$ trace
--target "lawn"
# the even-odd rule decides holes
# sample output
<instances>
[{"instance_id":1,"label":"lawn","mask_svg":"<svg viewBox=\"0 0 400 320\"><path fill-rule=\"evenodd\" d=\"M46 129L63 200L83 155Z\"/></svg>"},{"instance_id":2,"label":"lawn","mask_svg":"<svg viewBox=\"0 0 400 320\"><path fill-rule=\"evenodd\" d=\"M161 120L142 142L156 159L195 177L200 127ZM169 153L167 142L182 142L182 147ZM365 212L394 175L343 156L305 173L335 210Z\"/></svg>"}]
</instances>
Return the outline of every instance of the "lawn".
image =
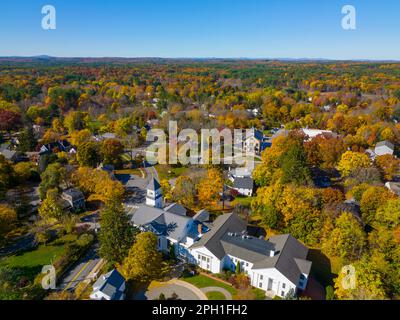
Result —
<instances>
[{"instance_id":1,"label":"lawn","mask_svg":"<svg viewBox=\"0 0 400 320\"><path fill-rule=\"evenodd\" d=\"M212 292L207 292L206 295L209 301L210 300L226 300L225 295L220 292L214 291L210 291Z\"/></svg>"},{"instance_id":2,"label":"lawn","mask_svg":"<svg viewBox=\"0 0 400 320\"><path fill-rule=\"evenodd\" d=\"M172 167L168 165L156 165L155 168L157 170L160 180L162 180L167 179L167 180L179 177L179 176L184 175L188 168L186 167Z\"/></svg>"},{"instance_id":3,"label":"lawn","mask_svg":"<svg viewBox=\"0 0 400 320\"><path fill-rule=\"evenodd\" d=\"M233 295L233 296L237 294L237 290L233 287L229 285L219 281L213 279L203 275L195 275L197 276L188 277L181 279L183 280L190 283L199 288L211 287L215 286L216 287L220 287L225 289Z\"/></svg>"},{"instance_id":4,"label":"lawn","mask_svg":"<svg viewBox=\"0 0 400 320\"><path fill-rule=\"evenodd\" d=\"M76 235L67 235L47 245L41 245L34 249L29 251L27 251L1 259L0 262L0 266L4 266L12 268L21 270L24 275L32 280L38 273L40 273L43 266L50 264L56 261L64 252L66 243L71 242L76 240Z\"/></svg>"},{"instance_id":5,"label":"lawn","mask_svg":"<svg viewBox=\"0 0 400 320\"><path fill-rule=\"evenodd\" d=\"M251 206L251 202L256 198L254 197L249 197L241 196L237 196L231 203L233 207L239 204L240 204L245 207L249 207Z\"/></svg>"},{"instance_id":6,"label":"lawn","mask_svg":"<svg viewBox=\"0 0 400 320\"><path fill-rule=\"evenodd\" d=\"M138 169L123 169L121 170L115 170L114 173L116 175L135 175L141 177L142 177L142 171Z\"/></svg>"}]
</instances>

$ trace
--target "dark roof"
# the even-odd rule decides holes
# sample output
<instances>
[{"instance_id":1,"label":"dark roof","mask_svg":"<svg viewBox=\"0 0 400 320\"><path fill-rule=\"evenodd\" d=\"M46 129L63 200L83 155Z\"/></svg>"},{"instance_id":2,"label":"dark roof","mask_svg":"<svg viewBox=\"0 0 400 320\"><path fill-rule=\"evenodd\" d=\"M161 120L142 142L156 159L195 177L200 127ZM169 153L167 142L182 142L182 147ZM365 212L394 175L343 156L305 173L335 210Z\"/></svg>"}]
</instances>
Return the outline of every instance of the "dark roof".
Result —
<instances>
[{"instance_id":1,"label":"dark roof","mask_svg":"<svg viewBox=\"0 0 400 320\"><path fill-rule=\"evenodd\" d=\"M236 214L232 213L223 215L218 217L212 226L210 231L202 236L200 240L191 246L191 248L205 247L219 259L222 259L226 254L253 263L253 269L262 269L275 268L280 272L294 284L298 285L301 274L310 274L311 262L306 260L309 249L302 244L289 234L274 236L266 240L248 236L246 232L246 225Z\"/></svg>"},{"instance_id":2,"label":"dark roof","mask_svg":"<svg viewBox=\"0 0 400 320\"><path fill-rule=\"evenodd\" d=\"M197 242L192 245L190 248L205 247L214 254L217 258L222 259L225 255L225 251L222 245L220 240L226 233L230 232L235 233L239 233L246 229L246 224L234 213L230 213L219 216L213 223L210 231L203 235L201 239Z\"/></svg>"},{"instance_id":3,"label":"dark roof","mask_svg":"<svg viewBox=\"0 0 400 320\"><path fill-rule=\"evenodd\" d=\"M158 181L154 178L153 179L152 178L147 186L147 189L154 191L155 191L161 188L161 187Z\"/></svg>"},{"instance_id":4,"label":"dark roof","mask_svg":"<svg viewBox=\"0 0 400 320\"><path fill-rule=\"evenodd\" d=\"M173 203L168 206L164 208L164 210L169 212L184 216L186 216L187 210L181 204L177 203Z\"/></svg>"},{"instance_id":5,"label":"dark roof","mask_svg":"<svg viewBox=\"0 0 400 320\"><path fill-rule=\"evenodd\" d=\"M252 190L254 187L254 183L253 179L249 177L245 177L241 178L242 177L236 177L234 180L233 187L239 189L248 189Z\"/></svg>"},{"instance_id":6,"label":"dark roof","mask_svg":"<svg viewBox=\"0 0 400 320\"><path fill-rule=\"evenodd\" d=\"M165 211L161 209L156 208L145 205L141 205L133 214L131 221L135 226L149 227L153 228L157 233L164 235L177 240L184 230L186 226L191 218L170 212Z\"/></svg>"},{"instance_id":7,"label":"dark roof","mask_svg":"<svg viewBox=\"0 0 400 320\"><path fill-rule=\"evenodd\" d=\"M81 198L85 198L84 197L83 193L79 190L75 188L70 188L72 189L68 189L64 191L63 190L63 194L68 196L71 197L73 201L83 199Z\"/></svg>"},{"instance_id":8,"label":"dark roof","mask_svg":"<svg viewBox=\"0 0 400 320\"><path fill-rule=\"evenodd\" d=\"M394 150L394 144L389 141L380 141L382 142L378 142L376 145L376 148L380 147L385 146L393 150Z\"/></svg>"},{"instance_id":9,"label":"dark roof","mask_svg":"<svg viewBox=\"0 0 400 320\"><path fill-rule=\"evenodd\" d=\"M271 237L267 240L274 246L275 255L272 257L269 256L253 265L253 269L265 269L274 267L293 283L297 286L301 273L309 274L312 262L306 260L308 253L308 248L306 247L289 234L280 235Z\"/></svg>"}]
</instances>

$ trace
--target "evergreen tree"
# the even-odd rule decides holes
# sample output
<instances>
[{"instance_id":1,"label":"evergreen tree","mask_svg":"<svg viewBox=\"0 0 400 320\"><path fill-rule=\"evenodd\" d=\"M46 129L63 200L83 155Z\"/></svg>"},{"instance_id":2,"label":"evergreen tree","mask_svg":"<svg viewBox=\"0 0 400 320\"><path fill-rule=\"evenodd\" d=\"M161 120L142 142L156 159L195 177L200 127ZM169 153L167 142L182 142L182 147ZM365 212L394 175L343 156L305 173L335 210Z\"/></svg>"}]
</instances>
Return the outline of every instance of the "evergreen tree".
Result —
<instances>
[{"instance_id":1,"label":"evergreen tree","mask_svg":"<svg viewBox=\"0 0 400 320\"><path fill-rule=\"evenodd\" d=\"M99 255L112 264L121 263L127 255L134 241L135 233L135 229L130 224L129 218L125 213L122 205L114 203L108 203L104 210L102 211L101 215L99 239L100 244Z\"/></svg>"},{"instance_id":2,"label":"evergreen tree","mask_svg":"<svg viewBox=\"0 0 400 320\"><path fill-rule=\"evenodd\" d=\"M19 150L23 152L34 151L38 143L35 137L34 132L32 126L28 126L21 132L18 138L19 140Z\"/></svg>"}]
</instances>

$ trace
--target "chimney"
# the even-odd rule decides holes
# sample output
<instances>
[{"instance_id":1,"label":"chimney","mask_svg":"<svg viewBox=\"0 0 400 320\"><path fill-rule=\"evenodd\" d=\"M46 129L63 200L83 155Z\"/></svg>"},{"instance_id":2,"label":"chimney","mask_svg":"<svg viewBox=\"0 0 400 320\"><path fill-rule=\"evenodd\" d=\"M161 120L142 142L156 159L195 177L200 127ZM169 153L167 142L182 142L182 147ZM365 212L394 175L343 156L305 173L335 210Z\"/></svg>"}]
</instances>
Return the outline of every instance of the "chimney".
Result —
<instances>
[{"instance_id":1,"label":"chimney","mask_svg":"<svg viewBox=\"0 0 400 320\"><path fill-rule=\"evenodd\" d=\"M270 257L274 257L275 255L275 251L274 250L270 250Z\"/></svg>"},{"instance_id":2,"label":"chimney","mask_svg":"<svg viewBox=\"0 0 400 320\"><path fill-rule=\"evenodd\" d=\"M201 237L202 233L202 225L200 224L198 224L197 228L198 226L197 230L198 228L198 233Z\"/></svg>"}]
</instances>

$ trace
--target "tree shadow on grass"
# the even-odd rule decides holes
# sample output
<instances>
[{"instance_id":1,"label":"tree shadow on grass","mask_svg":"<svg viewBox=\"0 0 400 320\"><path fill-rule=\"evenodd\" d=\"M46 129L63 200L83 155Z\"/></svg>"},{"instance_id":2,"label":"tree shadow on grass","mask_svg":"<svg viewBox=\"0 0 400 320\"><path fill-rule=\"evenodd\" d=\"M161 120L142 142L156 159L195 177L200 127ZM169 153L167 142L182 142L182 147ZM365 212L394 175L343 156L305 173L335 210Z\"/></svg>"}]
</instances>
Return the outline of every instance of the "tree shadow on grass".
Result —
<instances>
[{"instance_id":1,"label":"tree shadow on grass","mask_svg":"<svg viewBox=\"0 0 400 320\"><path fill-rule=\"evenodd\" d=\"M320 284L325 287L329 285L333 286L333 280L337 275L332 272L332 265L330 259L323 253L318 249L310 249L308 255L307 259L313 262L312 266L311 273Z\"/></svg>"}]
</instances>

